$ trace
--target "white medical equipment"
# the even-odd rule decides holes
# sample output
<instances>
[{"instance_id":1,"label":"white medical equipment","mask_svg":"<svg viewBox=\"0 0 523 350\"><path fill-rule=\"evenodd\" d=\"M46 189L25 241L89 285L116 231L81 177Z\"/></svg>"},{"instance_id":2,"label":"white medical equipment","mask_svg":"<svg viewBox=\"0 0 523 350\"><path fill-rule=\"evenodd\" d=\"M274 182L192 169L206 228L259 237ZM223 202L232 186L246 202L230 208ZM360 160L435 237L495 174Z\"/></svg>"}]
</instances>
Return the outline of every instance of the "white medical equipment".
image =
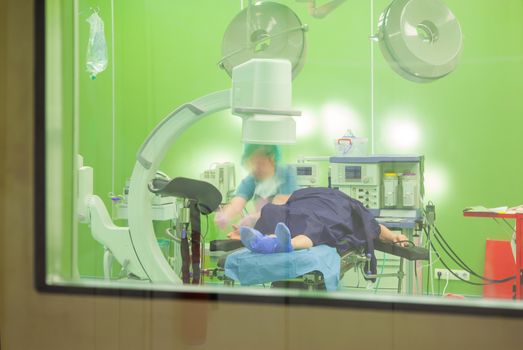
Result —
<instances>
[{"instance_id":1,"label":"white medical equipment","mask_svg":"<svg viewBox=\"0 0 523 350\"><path fill-rule=\"evenodd\" d=\"M302 113L291 109L292 92L291 87L291 64L288 60L280 59L260 59L256 58L239 65L233 69L233 77L231 101L231 109L232 113L242 118L242 139L243 143L262 144L291 144L296 142L296 125L292 116L297 116Z\"/></svg>"},{"instance_id":2,"label":"white medical equipment","mask_svg":"<svg viewBox=\"0 0 523 350\"><path fill-rule=\"evenodd\" d=\"M291 165L294 170L296 175L297 185L302 188L306 187L310 187L319 186L319 168L318 164L314 163L298 163Z\"/></svg>"},{"instance_id":3,"label":"white medical equipment","mask_svg":"<svg viewBox=\"0 0 523 350\"><path fill-rule=\"evenodd\" d=\"M163 197L158 195L154 195L151 197L152 219L156 221L176 220L178 208L177 203L177 199L174 197ZM113 202L115 203L116 213L116 217L119 219L128 219L128 198L130 181L126 180L125 186L123 190L123 195L113 198ZM165 173L157 172L156 176L167 179L169 179Z\"/></svg>"},{"instance_id":4,"label":"white medical equipment","mask_svg":"<svg viewBox=\"0 0 523 350\"><path fill-rule=\"evenodd\" d=\"M357 160L353 163L349 157L344 157L338 162L331 162L331 183L333 187L337 187L350 196L362 202L367 208L378 209L381 204L381 171L378 163L361 163Z\"/></svg>"},{"instance_id":5,"label":"white medical equipment","mask_svg":"<svg viewBox=\"0 0 523 350\"><path fill-rule=\"evenodd\" d=\"M403 173L401 177L402 199L402 203L403 207L415 207L417 202L419 201L418 193L419 189L419 181L415 173Z\"/></svg>"},{"instance_id":6,"label":"white medical equipment","mask_svg":"<svg viewBox=\"0 0 523 350\"><path fill-rule=\"evenodd\" d=\"M363 203L373 214L378 222L393 230L401 230L409 239L417 244L414 232L418 230L422 220L422 209L424 157L419 155L374 155L362 157L330 157L331 185ZM406 279L402 282L408 294L419 293L421 284L421 273L415 274L415 264L408 264L405 271ZM394 274L398 269L403 270L402 261L397 257L393 257L389 254L377 253L376 257L378 266L382 266L386 276L390 273ZM353 287L360 286L358 274L348 273L343 283L347 286ZM380 283L380 290L395 290L400 287L384 281Z\"/></svg>"},{"instance_id":7,"label":"white medical equipment","mask_svg":"<svg viewBox=\"0 0 523 350\"><path fill-rule=\"evenodd\" d=\"M214 185L220 192L222 196L222 203L228 203L228 202L236 188L236 184L235 169L234 163L230 162L223 163L213 163L210 168L201 173L200 178L201 179L210 183Z\"/></svg>"},{"instance_id":8,"label":"white medical equipment","mask_svg":"<svg viewBox=\"0 0 523 350\"><path fill-rule=\"evenodd\" d=\"M331 157L330 161L332 186L338 188L352 197L359 200L368 208L376 211L376 216L412 217L419 217L419 212L421 208L421 200L423 193L423 156L416 156L373 155L362 157Z\"/></svg>"},{"instance_id":9,"label":"white medical equipment","mask_svg":"<svg viewBox=\"0 0 523 350\"><path fill-rule=\"evenodd\" d=\"M457 66L463 46L463 37L460 25L457 19L450 9L440 0L394 0L382 13L379 21L377 38L383 55L393 70L406 79L416 82L430 82L441 78L452 72Z\"/></svg>"},{"instance_id":10,"label":"white medical equipment","mask_svg":"<svg viewBox=\"0 0 523 350\"><path fill-rule=\"evenodd\" d=\"M82 156L77 156L78 178L77 205L77 213L79 222L89 224L93 238L104 246L104 277L109 279L112 256L121 264L122 268L138 278L142 279L146 278L146 274L142 267L138 258L134 252L133 244L128 227L121 227L114 225L102 199L98 196L93 194L93 168L84 165Z\"/></svg>"},{"instance_id":11,"label":"white medical equipment","mask_svg":"<svg viewBox=\"0 0 523 350\"><path fill-rule=\"evenodd\" d=\"M398 175L395 173L385 173L383 177L383 202L384 207L390 208L394 208L398 205L397 201L398 187Z\"/></svg>"}]
</instances>

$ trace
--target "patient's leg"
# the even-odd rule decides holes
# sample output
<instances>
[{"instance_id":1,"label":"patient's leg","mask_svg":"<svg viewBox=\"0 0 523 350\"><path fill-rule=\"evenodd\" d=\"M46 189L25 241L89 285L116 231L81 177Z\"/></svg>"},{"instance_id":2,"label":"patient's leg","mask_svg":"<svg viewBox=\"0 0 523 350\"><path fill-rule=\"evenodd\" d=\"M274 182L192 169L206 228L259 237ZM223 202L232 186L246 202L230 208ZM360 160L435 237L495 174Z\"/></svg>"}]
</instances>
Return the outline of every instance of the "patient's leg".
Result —
<instances>
[{"instance_id":1,"label":"patient's leg","mask_svg":"<svg viewBox=\"0 0 523 350\"><path fill-rule=\"evenodd\" d=\"M313 243L311 239L307 236L302 234L303 235L298 235L292 238L291 243L294 250L303 249L305 249L313 247Z\"/></svg>"}]
</instances>

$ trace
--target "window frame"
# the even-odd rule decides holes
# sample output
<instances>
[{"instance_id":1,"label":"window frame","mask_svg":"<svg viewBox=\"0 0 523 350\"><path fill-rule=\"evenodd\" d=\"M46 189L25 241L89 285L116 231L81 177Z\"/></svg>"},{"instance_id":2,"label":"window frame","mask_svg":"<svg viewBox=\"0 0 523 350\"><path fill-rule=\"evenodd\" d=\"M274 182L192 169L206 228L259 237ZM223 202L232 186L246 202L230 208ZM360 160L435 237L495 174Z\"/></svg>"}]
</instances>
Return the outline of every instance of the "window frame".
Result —
<instances>
[{"instance_id":1,"label":"window frame","mask_svg":"<svg viewBox=\"0 0 523 350\"><path fill-rule=\"evenodd\" d=\"M278 296L266 296L219 292L170 291L140 290L120 288L110 288L67 286L48 284L46 280L46 263L47 259L46 242L46 210L42 210L46 204L46 148L46 71L45 10L46 2L34 0L34 60L35 64L34 83L34 219L35 258L34 263L34 280L36 290L41 293L126 297L193 300L216 302L248 303L293 306L327 307L374 310L382 310L465 315L474 315L517 318L523 317L523 309L513 309L491 306L483 307L455 304L435 304L410 302L357 300L333 298L324 298L282 295Z\"/></svg>"}]
</instances>

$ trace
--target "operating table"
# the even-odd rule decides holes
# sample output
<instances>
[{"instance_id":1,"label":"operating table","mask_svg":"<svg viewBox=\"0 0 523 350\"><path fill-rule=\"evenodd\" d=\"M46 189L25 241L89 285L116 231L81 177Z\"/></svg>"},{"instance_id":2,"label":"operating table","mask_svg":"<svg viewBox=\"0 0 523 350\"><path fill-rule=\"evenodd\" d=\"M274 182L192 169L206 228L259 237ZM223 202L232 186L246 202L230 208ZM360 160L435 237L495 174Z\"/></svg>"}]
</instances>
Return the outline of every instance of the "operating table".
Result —
<instances>
[{"instance_id":1,"label":"operating table","mask_svg":"<svg viewBox=\"0 0 523 350\"><path fill-rule=\"evenodd\" d=\"M271 287L288 287L312 290L337 290L339 281L347 271L353 268L361 269L366 279L374 279L380 277L396 277L398 281L398 293L401 292L401 287L404 276L403 268L404 258L410 261L429 260L429 254L427 249L413 246L405 247L376 239L374 243L376 250L401 257L397 273L381 274L373 274L369 273L370 256L361 249L351 250L339 255L335 248L322 245L302 250L297 250L290 253L261 254L253 253L243 247L241 241L235 240L220 240L210 241L210 254L224 253L217 259L217 267L203 270L205 275L223 280L226 285L233 285L237 282L243 285L250 285L270 283Z\"/></svg>"}]
</instances>

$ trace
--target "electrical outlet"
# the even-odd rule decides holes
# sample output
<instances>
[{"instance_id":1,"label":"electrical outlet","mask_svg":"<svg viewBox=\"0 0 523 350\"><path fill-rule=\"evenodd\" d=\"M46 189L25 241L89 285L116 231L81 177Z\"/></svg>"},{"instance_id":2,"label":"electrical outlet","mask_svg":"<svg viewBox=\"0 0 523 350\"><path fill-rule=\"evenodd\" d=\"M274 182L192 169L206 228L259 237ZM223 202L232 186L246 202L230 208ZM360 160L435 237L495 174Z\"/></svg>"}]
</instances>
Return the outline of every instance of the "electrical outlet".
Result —
<instances>
[{"instance_id":1,"label":"electrical outlet","mask_svg":"<svg viewBox=\"0 0 523 350\"><path fill-rule=\"evenodd\" d=\"M451 273L446 269L435 269L434 272L434 279L438 279L439 278L442 280L447 280L447 275L449 280L459 280L459 278L458 278ZM452 272L458 276L462 279L468 281L470 280L470 273L464 270L452 269ZM438 277L438 273L441 273L441 277Z\"/></svg>"}]
</instances>

